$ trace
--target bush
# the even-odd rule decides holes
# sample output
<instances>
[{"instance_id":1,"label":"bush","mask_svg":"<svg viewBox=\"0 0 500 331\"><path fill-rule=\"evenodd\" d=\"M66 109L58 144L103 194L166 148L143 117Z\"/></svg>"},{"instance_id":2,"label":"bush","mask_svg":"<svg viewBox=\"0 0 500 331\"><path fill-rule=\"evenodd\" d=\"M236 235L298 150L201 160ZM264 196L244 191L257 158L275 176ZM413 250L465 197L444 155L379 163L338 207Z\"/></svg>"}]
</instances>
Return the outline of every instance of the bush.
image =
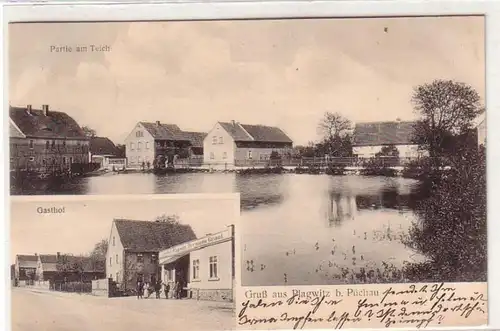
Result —
<instances>
[{"instance_id":1,"label":"bush","mask_svg":"<svg viewBox=\"0 0 500 331\"><path fill-rule=\"evenodd\" d=\"M384 165L382 161L382 159L376 158L372 158L367 161L364 165L364 167L360 172L361 175L370 176L380 176L393 177L397 175L397 171Z\"/></svg>"},{"instance_id":2,"label":"bush","mask_svg":"<svg viewBox=\"0 0 500 331\"><path fill-rule=\"evenodd\" d=\"M430 258L432 265L425 268L434 273L436 279L451 281L485 281L487 277L487 242L486 219L486 155L484 150L467 155L464 159L460 156L461 162L454 162L450 171L440 172L440 179L433 182L433 186L430 197L417 204L416 213L421 221L410 230L410 237L416 248Z\"/></svg>"}]
</instances>

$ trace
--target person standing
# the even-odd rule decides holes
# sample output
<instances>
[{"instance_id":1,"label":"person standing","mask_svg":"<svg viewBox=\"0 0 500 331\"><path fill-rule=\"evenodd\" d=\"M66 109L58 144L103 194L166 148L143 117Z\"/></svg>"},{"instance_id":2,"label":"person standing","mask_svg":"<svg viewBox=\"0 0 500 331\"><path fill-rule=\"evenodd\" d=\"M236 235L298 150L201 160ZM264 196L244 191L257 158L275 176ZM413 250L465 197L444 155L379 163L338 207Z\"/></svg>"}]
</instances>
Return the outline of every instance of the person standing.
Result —
<instances>
[{"instance_id":1,"label":"person standing","mask_svg":"<svg viewBox=\"0 0 500 331\"><path fill-rule=\"evenodd\" d=\"M181 299L181 292L182 288L180 282L177 282L176 287L176 299Z\"/></svg>"},{"instance_id":2,"label":"person standing","mask_svg":"<svg viewBox=\"0 0 500 331\"><path fill-rule=\"evenodd\" d=\"M165 296L165 299L168 299L168 297L170 290L170 283L166 282L168 283L163 283Z\"/></svg>"},{"instance_id":3,"label":"person standing","mask_svg":"<svg viewBox=\"0 0 500 331\"><path fill-rule=\"evenodd\" d=\"M161 281L159 280L157 280L155 284L155 291L156 299L160 299L161 285Z\"/></svg>"},{"instance_id":4,"label":"person standing","mask_svg":"<svg viewBox=\"0 0 500 331\"><path fill-rule=\"evenodd\" d=\"M143 284L139 279L136 286L137 295L137 299L142 299L143 297Z\"/></svg>"}]
</instances>

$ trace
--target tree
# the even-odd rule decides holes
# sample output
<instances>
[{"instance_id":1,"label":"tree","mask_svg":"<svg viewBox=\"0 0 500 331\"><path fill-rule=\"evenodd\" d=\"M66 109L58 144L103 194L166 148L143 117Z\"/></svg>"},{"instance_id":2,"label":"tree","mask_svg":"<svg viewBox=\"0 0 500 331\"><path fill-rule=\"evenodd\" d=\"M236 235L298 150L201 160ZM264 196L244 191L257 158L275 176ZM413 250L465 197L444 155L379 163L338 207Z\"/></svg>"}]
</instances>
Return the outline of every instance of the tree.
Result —
<instances>
[{"instance_id":1,"label":"tree","mask_svg":"<svg viewBox=\"0 0 500 331\"><path fill-rule=\"evenodd\" d=\"M483 110L480 100L479 94L470 86L460 82L455 82L451 80L436 80L431 83L418 86L414 89L412 100L414 107L414 111L421 117L416 125L413 140L416 143L422 148L428 150L431 157L442 156L449 147L449 142L455 137L463 137L470 133L473 121ZM448 148L444 145L448 144Z\"/></svg>"},{"instance_id":2,"label":"tree","mask_svg":"<svg viewBox=\"0 0 500 331\"><path fill-rule=\"evenodd\" d=\"M322 143L326 150L324 154L328 154L334 156L348 156L352 153L351 136L352 125L351 121L345 118L340 113L334 113L326 112L323 117L318 126L318 130L322 137Z\"/></svg>"},{"instance_id":3,"label":"tree","mask_svg":"<svg viewBox=\"0 0 500 331\"><path fill-rule=\"evenodd\" d=\"M386 145L381 148L380 152L376 153L376 157L386 156L389 157L399 157L399 151L396 147L395 145Z\"/></svg>"},{"instance_id":4,"label":"tree","mask_svg":"<svg viewBox=\"0 0 500 331\"><path fill-rule=\"evenodd\" d=\"M82 129L86 137L87 137L91 138L96 136L96 131L88 126L83 126Z\"/></svg>"},{"instance_id":5,"label":"tree","mask_svg":"<svg viewBox=\"0 0 500 331\"><path fill-rule=\"evenodd\" d=\"M89 263L91 268L96 271L102 271L105 269L106 257L107 252L109 244L107 239L102 239L102 240L95 244L94 249L90 252L89 257Z\"/></svg>"},{"instance_id":6,"label":"tree","mask_svg":"<svg viewBox=\"0 0 500 331\"><path fill-rule=\"evenodd\" d=\"M174 214L170 215L164 214L163 215L156 217L155 220L156 222L169 223L175 225L179 225L180 223L180 218L178 215Z\"/></svg>"},{"instance_id":7,"label":"tree","mask_svg":"<svg viewBox=\"0 0 500 331\"><path fill-rule=\"evenodd\" d=\"M126 146L123 144L117 144L116 147L118 151L118 152L117 156L121 157L125 157L126 155Z\"/></svg>"},{"instance_id":8,"label":"tree","mask_svg":"<svg viewBox=\"0 0 500 331\"><path fill-rule=\"evenodd\" d=\"M430 258L429 270L434 274L434 280L444 281L485 281L487 272L487 242L486 203L487 198L486 183L486 152L484 148L477 151L470 151L461 162L457 162L441 179L438 183L433 185L430 197L417 204L416 212L421 222L414 226L410 232L410 236L417 249Z\"/></svg>"}]
</instances>

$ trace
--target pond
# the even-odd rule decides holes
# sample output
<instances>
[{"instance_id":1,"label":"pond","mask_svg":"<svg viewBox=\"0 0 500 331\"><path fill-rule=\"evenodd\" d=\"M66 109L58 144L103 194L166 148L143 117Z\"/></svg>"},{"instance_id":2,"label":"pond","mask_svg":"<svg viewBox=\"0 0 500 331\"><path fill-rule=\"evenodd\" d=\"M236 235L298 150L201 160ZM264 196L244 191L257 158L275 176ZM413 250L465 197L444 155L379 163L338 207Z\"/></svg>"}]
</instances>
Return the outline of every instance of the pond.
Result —
<instances>
[{"instance_id":1,"label":"pond","mask_svg":"<svg viewBox=\"0 0 500 331\"><path fill-rule=\"evenodd\" d=\"M74 179L72 182L23 188L23 194L153 194L176 193L217 193L240 192L242 215L239 231L241 238L241 269L242 285L249 286L332 284L355 282L361 270L371 271L372 283L377 281L377 273L382 273L390 267L399 268L406 262L420 262L425 259L406 243L409 228L416 219L412 210L418 198L418 181L402 178L284 174L266 175L241 175L233 173L195 173L158 176L153 174L135 173Z\"/></svg>"}]
</instances>

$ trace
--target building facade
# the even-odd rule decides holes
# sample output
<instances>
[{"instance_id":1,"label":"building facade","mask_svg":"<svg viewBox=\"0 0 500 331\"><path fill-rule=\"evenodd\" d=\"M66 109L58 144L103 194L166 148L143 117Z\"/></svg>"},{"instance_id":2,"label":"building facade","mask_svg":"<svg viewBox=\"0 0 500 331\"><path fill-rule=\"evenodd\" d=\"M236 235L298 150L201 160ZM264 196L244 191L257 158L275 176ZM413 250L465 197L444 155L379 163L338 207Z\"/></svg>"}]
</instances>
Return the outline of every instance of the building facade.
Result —
<instances>
[{"instance_id":1,"label":"building facade","mask_svg":"<svg viewBox=\"0 0 500 331\"><path fill-rule=\"evenodd\" d=\"M15 277L19 285L28 285L36 280L36 273L38 258L37 254L33 255L17 255L15 263Z\"/></svg>"},{"instance_id":2,"label":"building facade","mask_svg":"<svg viewBox=\"0 0 500 331\"><path fill-rule=\"evenodd\" d=\"M153 283L161 278L158 257L160 251L186 241L197 238L196 237L190 226L168 222L125 220L119 219L113 221L110 233L108 249L106 259L106 277L113 280L124 292L133 292L138 280L148 283Z\"/></svg>"},{"instance_id":3,"label":"building facade","mask_svg":"<svg viewBox=\"0 0 500 331\"><path fill-rule=\"evenodd\" d=\"M105 278L104 267L101 263L95 263L90 257L82 256L75 256L67 254L62 254L58 252L57 254L40 254L38 257L36 272L36 278L38 282L45 282L78 281L89 282L95 279Z\"/></svg>"},{"instance_id":4,"label":"building facade","mask_svg":"<svg viewBox=\"0 0 500 331\"><path fill-rule=\"evenodd\" d=\"M420 150L418 145L412 142L414 131L415 122L405 121L396 121L392 122L376 122L358 123L355 125L353 146L353 155L362 158L371 158L377 156L381 151L384 146L393 146L399 151L399 157L410 158L414 158L426 155L425 151Z\"/></svg>"},{"instance_id":5,"label":"building facade","mask_svg":"<svg viewBox=\"0 0 500 331\"><path fill-rule=\"evenodd\" d=\"M75 169L75 165L81 165L88 164L89 140L75 120L64 112L50 110L48 105L44 105L41 109L33 109L31 105L24 107L10 107L9 111L10 119L10 171L31 171L43 173L63 172Z\"/></svg>"},{"instance_id":6,"label":"building facade","mask_svg":"<svg viewBox=\"0 0 500 331\"><path fill-rule=\"evenodd\" d=\"M142 122L137 123L133 130L127 137L125 141L127 163L129 167L138 168L150 166L151 167L160 165L162 168L166 164L173 164L175 158L189 159L190 157L203 154L200 150L202 146L200 137L204 137L206 133L196 132L186 132L181 130L177 125L171 124L167 124L157 121L156 123Z\"/></svg>"},{"instance_id":7,"label":"building facade","mask_svg":"<svg viewBox=\"0 0 500 331\"><path fill-rule=\"evenodd\" d=\"M162 282L170 285L171 290L176 282L182 287L182 295L189 298L199 300L224 301L233 301L233 293L235 273L234 246L234 227L232 225L223 231L181 244L159 252L159 260L162 270Z\"/></svg>"},{"instance_id":8,"label":"building facade","mask_svg":"<svg viewBox=\"0 0 500 331\"><path fill-rule=\"evenodd\" d=\"M241 124L237 122L233 121L231 122L218 122L207 135L204 140L204 163L214 167L221 167L230 168L240 166L244 166L265 165L272 157L273 153L280 157L291 155L293 145L293 141L279 128L270 126Z\"/></svg>"},{"instance_id":9,"label":"building facade","mask_svg":"<svg viewBox=\"0 0 500 331\"><path fill-rule=\"evenodd\" d=\"M126 169L126 157L122 153L110 139L105 137L90 137L90 143L89 160L91 163L95 163L99 164L99 169L116 170Z\"/></svg>"}]
</instances>

